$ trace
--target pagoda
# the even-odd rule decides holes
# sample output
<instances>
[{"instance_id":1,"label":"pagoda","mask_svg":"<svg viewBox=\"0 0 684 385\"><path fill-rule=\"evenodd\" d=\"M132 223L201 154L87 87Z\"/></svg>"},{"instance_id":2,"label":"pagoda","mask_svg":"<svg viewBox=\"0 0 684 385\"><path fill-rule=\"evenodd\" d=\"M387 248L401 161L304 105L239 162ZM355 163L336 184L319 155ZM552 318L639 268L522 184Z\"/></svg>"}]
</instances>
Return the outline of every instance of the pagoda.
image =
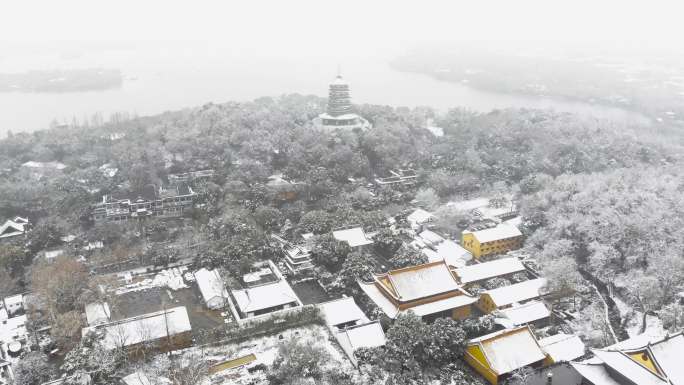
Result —
<instances>
[{"instance_id":1,"label":"pagoda","mask_svg":"<svg viewBox=\"0 0 684 385\"><path fill-rule=\"evenodd\" d=\"M316 120L317 126L326 129L359 129L364 130L370 127L369 122L360 116L353 112L350 95L349 84L344 80L340 73L329 86L329 94L326 112L320 115Z\"/></svg>"}]
</instances>

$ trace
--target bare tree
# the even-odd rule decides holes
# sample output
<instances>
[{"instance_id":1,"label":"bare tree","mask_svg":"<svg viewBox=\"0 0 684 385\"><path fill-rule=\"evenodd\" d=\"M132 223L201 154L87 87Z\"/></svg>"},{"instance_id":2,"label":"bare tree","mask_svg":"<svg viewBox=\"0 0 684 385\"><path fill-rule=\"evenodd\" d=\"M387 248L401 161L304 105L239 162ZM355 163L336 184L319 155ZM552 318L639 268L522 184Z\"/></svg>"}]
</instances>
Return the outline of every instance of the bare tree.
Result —
<instances>
[{"instance_id":1,"label":"bare tree","mask_svg":"<svg viewBox=\"0 0 684 385\"><path fill-rule=\"evenodd\" d=\"M137 324L135 332L140 340L140 342L136 349L137 353L141 354L143 359L145 359L147 352L153 350L154 346L154 341L152 341L153 332L151 323L143 320Z\"/></svg>"},{"instance_id":2,"label":"bare tree","mask_svg":"<svg viewBox=\"0 0 684 385\"><path fill-rule=\"evenodd\" d=\"M531 384L533 379L535 375L535 370L528 366L523 366L511 372L508 382L507 380L507 384L522 385L527 385Z\"/></svg>"},{"instance_id":3,"label":"bare tree","mask_svg":"<svg viewBox=\"0 0 684 385\"><path fill-rule=\"evenodd\" d=\"M108 328L108 336L113 342L116 348L121 351L125 350L125 349L130 341L130 335L125 325L121 323L119 323Z\"/></svg>"},{"instance_id":4,"label":"bare tree","mask_svg":"<svg viewBox=\"0 0 684 385\"><path fill-rule=\"evenodd\" d=\"M198 384L208 376L208 363L201 357L193 357L189 359L181 358L176 363L176 365L171 365L169 375L169 379L172 381L173 385L194 385Z\"/></svg>"}]
</instances>

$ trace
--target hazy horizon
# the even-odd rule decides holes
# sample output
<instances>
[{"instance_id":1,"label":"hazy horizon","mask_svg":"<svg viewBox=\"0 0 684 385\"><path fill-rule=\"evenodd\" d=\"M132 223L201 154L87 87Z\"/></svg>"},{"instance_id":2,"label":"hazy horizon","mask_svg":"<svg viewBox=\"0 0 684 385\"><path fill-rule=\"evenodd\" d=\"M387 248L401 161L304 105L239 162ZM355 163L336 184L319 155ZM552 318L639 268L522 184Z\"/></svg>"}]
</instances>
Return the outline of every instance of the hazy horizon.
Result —
<instances>
[{"instance_id":1,"label":"hazy horizon","mask_svg":"<svg viewBox=\"0 0 684 385\"><path fill-rule=\"evenodd\" d=\"M414 96L408 86L384 91L382 81L404 82L385 65L390 61L416 48L445 51L462 47L475 47L482 50L503 50L517 55L593 53L633 55L643 61L666 57L672 62L684 63L679 38L684 30L677 19L677 3L659 3L659 7L647 6L646 2L573 2L569 4L552 4L545 1L456 3L432 1L418 3L305 1L295 3L256 1L186 3L173 1L97 3L80 0L56 2L9 3L4 5L8 17L0 26L0 74L14 74L28 71L103 68L121 70L125 79L122 92L74 93L27 93L7 92L0 94L0 104L4 104L5 112L0 114L0 130L24 131L45 127L52 118L63 120L99 112L123 112L149 114L199 105L212 101L245 100L294 92L325 96L327 82L333 77L338 66L351 78L354 102L385 104L481 107L485 109L511 105L496 100L489 103L471 103L472 96L459 90L452 99L444 100L451 93L437 90L434 96ZM421 85L423 94L428 94L431 87L441 88L430 82ZM161 82L174 82L179 78L174 89Z\"/></svg>"}]
</instances>

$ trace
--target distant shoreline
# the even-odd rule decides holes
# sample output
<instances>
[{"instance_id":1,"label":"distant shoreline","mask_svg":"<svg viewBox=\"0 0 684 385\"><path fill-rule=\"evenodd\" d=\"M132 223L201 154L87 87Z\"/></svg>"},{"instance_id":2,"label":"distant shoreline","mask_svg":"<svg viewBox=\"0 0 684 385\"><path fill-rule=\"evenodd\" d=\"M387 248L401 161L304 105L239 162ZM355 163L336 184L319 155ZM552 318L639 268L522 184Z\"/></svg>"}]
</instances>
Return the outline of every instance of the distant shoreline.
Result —
<instances>
[{"instance_id":1,"label":"distant shoreline","mask_svg":"<svg viewBox=\"0 0 684 385\"><path fill-rule=\"evenodd\" d=\"M645 92L641 93L634 89L628 91L623 89L622 94L632 95L630 99L619 95L619 91L612 94L592 94L585 84L579 84L576 90L554 78L553 69L542 69L537 73L533 71L523 71L522 65L513 65L509 68L498 63L490 67L485 62L469 63L465 62L454 64L451 57L444 60L444 68L435 67L430 57L417 54L411 54L393 59L389 65L397 71L424 75L439 81L457 84L477 90L505 95L541 98L569 102L583 103L589 105L621 109L642 115L650 120L659 122L668 121L681 124L680 116L684 116L684 111L680 110L676 103L656 103L660 98L648 98L652 95L641 97ZM515 70L521 70L526 76L514 76ZM598 76L597 73L584 73L589 78ZM614 81L614 79L605 80L609 75L600 80L606 82ZM528 78L536 78L537 83L531 82ZM472 68L480 68L476 70L468 68L468 64L473 64Z\"/></svg>"},{"instance_id":2,"label":"distant shoreline","mask_svg":"<svg viewBox=\"0 0 684 385\"><path fill-rule=\"evenodd\" d=\"M99 91L117 88L121 87L123 83L123 77L120 70L116 69L89 68L88 69L48 70L36 70L19 73L0 73L0 92L43 93L61 93L91 91Z\"/></svg>"}]
</instances>

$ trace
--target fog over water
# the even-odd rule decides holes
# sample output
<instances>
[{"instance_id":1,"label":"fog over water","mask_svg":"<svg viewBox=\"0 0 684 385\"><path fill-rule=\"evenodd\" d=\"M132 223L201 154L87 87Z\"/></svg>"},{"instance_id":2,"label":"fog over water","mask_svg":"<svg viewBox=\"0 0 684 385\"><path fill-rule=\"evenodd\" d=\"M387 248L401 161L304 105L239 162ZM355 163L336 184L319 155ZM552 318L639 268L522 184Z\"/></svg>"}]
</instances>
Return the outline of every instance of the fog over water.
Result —
<instances>
[{"instance_id":1,"label":"fog over water","mask_svg":"<svg viewBox=\"0 0 684 385\"><path fill-rule=\"evenodd\" d=\"M213 2L195 6L174 2L121 2L98 6L86 1L64 1L56 5L49 2L42 3L42 12L35 12L35 5L11 4L8 9L16 14L32 15L29 25L12 19L0 26L0 73L58 69L109 68L122 70L124 82L121 88L102 91L59 93L0 93L0 131L29 131L47 127L52 118L67 122L100 112L106 117L113 112L126 112L147 115L213 102L238 101L290 93L325 95L327 83L333 78L339 65L351 84L353 102L411 106L426 105L441 109L460 106L482 111L510 107L548 108L620 119L645 119L639 115L619 109L574 102L481 92L455 83L439 82L423 75L402 73L389 67L389 61L424 42L466 41L474 45L503 44L508 40L530 45L578 44L637 47L668 46L678 30L671 13L644 9L637 4L610 1L599 5L587 3L553 7L541 1L523 2L517 5L495 2L472 5L447 4L430 2L416 6L385 1L368 4L360 2L232 2L228 4ZM610 30L602 29L601 18L620 11ZM636 32L633 24L637 19L642 27L648 20L650 28ZM582 28L576 28L577 17L582 19ZM533 19L528 14L531 9L537 10Z\"/></svg>"}]
</instances>

